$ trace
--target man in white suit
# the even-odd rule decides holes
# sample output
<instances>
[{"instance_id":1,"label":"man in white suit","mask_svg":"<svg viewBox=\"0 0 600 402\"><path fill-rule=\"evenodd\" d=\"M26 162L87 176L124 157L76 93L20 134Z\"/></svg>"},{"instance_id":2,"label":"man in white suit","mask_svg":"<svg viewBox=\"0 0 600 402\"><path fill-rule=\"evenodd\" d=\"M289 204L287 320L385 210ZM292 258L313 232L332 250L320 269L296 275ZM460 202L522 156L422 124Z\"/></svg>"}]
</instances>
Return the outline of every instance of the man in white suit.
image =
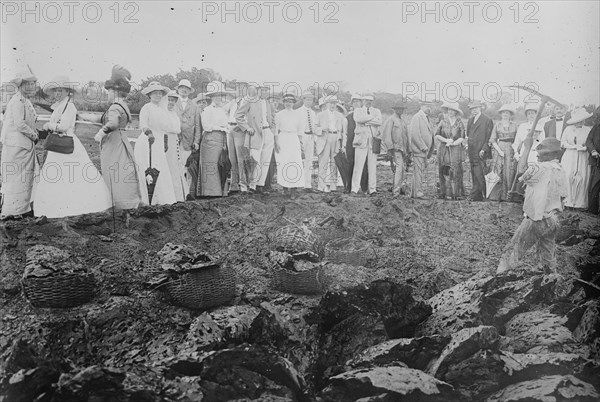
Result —
<instances>
[{"instance_id":1,"label":"man in white suit","mask_svg":"<svg viewBox=\"0 0 600 402\"><path fill-rule=\"evenodd\" d=\"M193 150L199 149L199 144L202 130L200 117L201 111L196 102L189 98L194 91L189 80L181 79L177 87L178 99L174 109L181 122L180 147L180 161L184 170L186 179L189 187L191 186L192 176L187 170L185 166L188 158Z\"/></svg>"},{"instance_id":2,"label":"man in white suit","mask_svg":"<svg viewBox=\"0 0 600 402\"><path fill-rule=\"evenodd\" d=\"M345 118L337 109L338 98L334 95L327 95L324 100L327 108L316 115L316 129L317 137L315 141L319 164L318 190L327 193L336 190L337 182L337 169L334 158L336 154L340 151L343 139L343 131Z\"/></svg>"},{"instance_id":3,"label":"man in white suit","mask_svg":"<svg viewBox=\"0 0 600 402\"><path fill-rule=\"evenodd\" d=\"M429 119L429 115L431 112L431 103L427 102L423 102L419 111L412 118L409 125L409 130L410 148L413 155L414 173L412 187L412 198L423 198L424 194L422 190L423 174L426 167L426 160L432 155L434 144L433 140L434 136L432 124Z\"/></svg>"},{"instance_id":4,"label":"man in white suit","mask_svg":"<svg viewBox=\"0 0 600 402\"><path fill-rule=\"evenodd\" d=\"M303 122L303 132L299 134L299 137L302 148L304 159L304 166L305 182L304 187L306 191L312 189L312 183L313 163L315 147L316 129L317 117L315 112L312 108L314 97L311 91L307 91L302 94L303 104L297 111L302 116Z\"/></svg>"},{"instance_id":5,"label":"man in white suit","mask_svg":"<svg viewBox=\"0 0 600 402\"><path fill-rule=\"evenodd\" d=\"M374 99L373 95L364 95L364 106L354 110L354 119L356 123L353 145L355 149L354 162L354 166L352 178L352 194L357 195L360 190L360 183L365 162L367 163L368 177L368 191L370 195L376 194L376 174L377 156L373 151L373 138L379 138L379 128L382 123L382 116L380 110L372 106Z\"/></svg>"}]
</instances>

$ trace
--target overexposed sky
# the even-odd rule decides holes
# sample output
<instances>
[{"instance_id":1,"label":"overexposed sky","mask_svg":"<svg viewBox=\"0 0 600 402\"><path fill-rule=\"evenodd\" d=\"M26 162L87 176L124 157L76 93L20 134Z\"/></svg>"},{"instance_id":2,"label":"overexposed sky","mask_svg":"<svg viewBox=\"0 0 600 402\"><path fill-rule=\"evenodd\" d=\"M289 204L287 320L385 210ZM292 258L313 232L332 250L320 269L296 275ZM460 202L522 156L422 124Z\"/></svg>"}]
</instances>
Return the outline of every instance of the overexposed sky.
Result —
<instances>
[{"instance_id":1,"label":"overexposed sky","mask_svg":"<svg viewBox=\"0 0 600 402\"><path fill-rule=\"evenodd\" d=\"M26 3L29 13L24 13L20 1L3 1L0 46L2 82L10 80L19 69L29 63L42 84L61 74L69 75L72 81L106 80L114 63L122 64L132 72L134 82L149 76L197 68L213 68L225 78L259 82L277 82L279 90L287 83L298 83L304 88L316 83L322 87L329 82L341 82L352 92L374 91L401 92L423 98L451 98L458 94L487 100L500 85L533 83L544 93L570 104L600 103L600 1L551 1L443 2L378 1L290 2L152 1L116 2L55 2L50 6L43 2ZM124 22L128 14L132 22Z\"/></svg>"}]
</instances>

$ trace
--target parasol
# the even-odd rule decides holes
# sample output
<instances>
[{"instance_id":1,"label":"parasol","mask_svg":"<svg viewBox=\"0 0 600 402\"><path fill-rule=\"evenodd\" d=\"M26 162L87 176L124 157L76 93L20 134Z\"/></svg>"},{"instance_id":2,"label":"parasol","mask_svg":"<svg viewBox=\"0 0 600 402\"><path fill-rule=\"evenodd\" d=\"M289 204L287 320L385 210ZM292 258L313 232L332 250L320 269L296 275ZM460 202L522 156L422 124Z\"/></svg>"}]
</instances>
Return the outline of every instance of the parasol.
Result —
<instances>
[{"instance_id":1,"label":"parasol","mask_svg":"<svg viewBox=\"0 0 600 402\"><path fill-rule=\"evenodd\" d=\"M219 156L218 163L218 170L222 189L224 189L230 172L232 167L232 165L228 155L228 151L226 146L223 147Z\"/></svg>"},{"instance_id":2,"label":"parasol","mask_svg":"<svg viewBox=\"0 0 600 402\"><path fill-rule=\"evenodd\" d=\"M149 201L149 205L151 205L154 191L160 172L155 168L152 167L152 153L151 149L152 147L152 143L149 143L149 166L145 172L145 176L147 185Z\"/></svg>"},{"instance_id":3,"label":"parasol","mask_svg":"<svg viewBox=\"0 0 600 402\"><path fill-rule=\"evenodd\" d=\"M571 200L574 205L574 201L577 195L581 190L581 186L583 182L583 178L579 170L579 157L580 151L576 150L577 154L577 160L576 169L573 173L570 178L571 196ZM575 145L577 144L576 137L575 139Z\"/></svg>"},{"instance_id":4,"label":"parasol","mask_svg":"<svg viewBox=\"0 0 600 402\"><path fill-rule=\"evenodd\" d=\"M498 174L496 173L495 168L496 162L494 161L492 168L490 172L484 176L486 184L486 198L489 198L496 185L496 184L500 182L500 178Z\"/></svg>"},{"instance_id":5,"label":"parasol","mask_svg":"<svg viewBox=\"0 0 600 402\"><path fill-rule=\"evenodd\" d=\"M345 189L350 189L353 166L350 163L342 147L342 150L335 155L334 160L337 167L340 173L343 183Z\"/></svg>"}]
</instances>

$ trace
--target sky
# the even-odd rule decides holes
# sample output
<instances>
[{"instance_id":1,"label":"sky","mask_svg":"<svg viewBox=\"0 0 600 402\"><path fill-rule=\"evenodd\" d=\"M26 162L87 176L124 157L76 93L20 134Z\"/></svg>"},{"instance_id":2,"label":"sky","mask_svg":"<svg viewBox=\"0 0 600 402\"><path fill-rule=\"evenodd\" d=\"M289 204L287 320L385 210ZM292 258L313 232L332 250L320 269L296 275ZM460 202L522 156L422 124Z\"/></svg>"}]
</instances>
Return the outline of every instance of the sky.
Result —
<instances>
[{"instance_id":1,"label":"sky","mask_svg":"<svg viewBox=\"0 0 600 402\"><path fill-rule=\"evenodd\" d=\"M28 2L24 11L20 1L3 1L0 33L1 79L4 83L29 64L42 84L57 75L68 75L73 82L103 81L109 78L111 68L115 63L127 66L136 82L149 76L198 68L212 68L225 78L273 84L276 90L297 85L304 89L311 85L324 86L335 81L351 92L383 91L420 97L453 100L460 95L492 102L495 92L511 84L529 85L564 103L578 105L600 102L600 1L563 1L431 2L393 1L286 1L245 2L199 1L73 2L71 7L62 1L47 3ZM516 102L522 101L525 93L515 92Z\"/></svg>"}]
</instances>

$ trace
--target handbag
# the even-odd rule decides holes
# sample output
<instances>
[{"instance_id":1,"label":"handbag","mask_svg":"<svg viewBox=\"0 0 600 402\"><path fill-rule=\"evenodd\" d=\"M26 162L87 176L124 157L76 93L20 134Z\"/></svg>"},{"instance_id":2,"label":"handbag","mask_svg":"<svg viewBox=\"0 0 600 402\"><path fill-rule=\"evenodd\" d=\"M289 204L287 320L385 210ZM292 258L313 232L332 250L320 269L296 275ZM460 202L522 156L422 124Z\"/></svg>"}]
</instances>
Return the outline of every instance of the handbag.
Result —
<instances>
[{"instance_id":1,"label":"handbag","mask_svg":"<svg viewBox=\"0 0 600 402\"><path fill-rule=\"evenodd\" d=\"M44 143L44 148L45 150L63 154L69 154L73 153L74 149L74 139L70 136L61 136L56 133L50 132L52 133L48 133ZM70 97L66 104L62 112L61 117L64 113L70 101Z\"/></svg>"}]
</instances>

